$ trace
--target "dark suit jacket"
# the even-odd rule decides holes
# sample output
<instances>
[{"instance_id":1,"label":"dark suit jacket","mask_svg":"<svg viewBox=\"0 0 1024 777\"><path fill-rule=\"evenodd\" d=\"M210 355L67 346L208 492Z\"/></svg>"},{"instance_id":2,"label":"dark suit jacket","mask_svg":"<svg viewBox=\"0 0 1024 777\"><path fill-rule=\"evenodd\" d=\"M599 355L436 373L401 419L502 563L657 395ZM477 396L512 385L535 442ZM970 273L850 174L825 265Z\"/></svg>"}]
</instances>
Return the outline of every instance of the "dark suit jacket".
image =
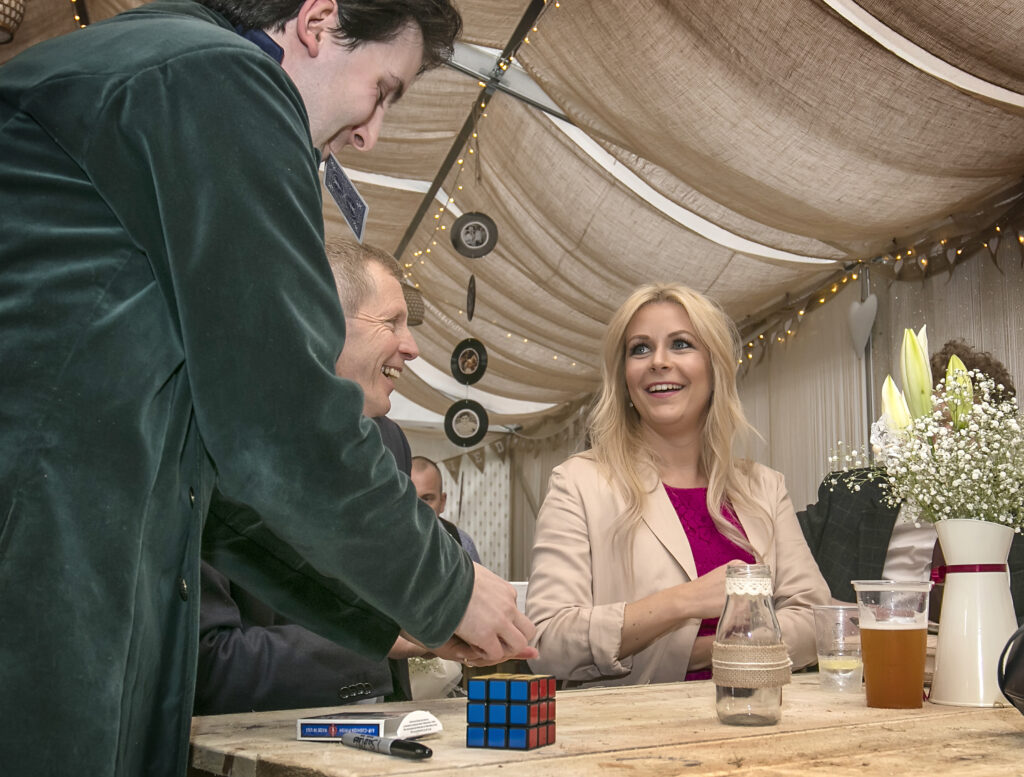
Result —
<instances>
[{"instance_id":1,"label":"dark suit jacket","mask_svg":"<svg viewBox=\"0 0 1024 777\"><path fill-rule=\"evenodd\" d=\"M856 492L848 484L851 479L842 480L834 487L829 484L830 474L819 486L818 501L797 514L803 533L834 598L845 601L855 601L855 594L850 580L880 579L892 531L899 510L884 503L882 487L873 481L864 482ZM866 474L865 470L856 470L850 473L856 479Z\"/></svg>"},{"instance_id":2,"label":"dark suit jacket","mask_svg":"<svg viewBox=\"0 0 1024 777\"><path fill-rule=\"evenodd\" d=\"M891 535L899 510L885 504L883 487L874 481L862 482L859 490L853 490L849 483L860 481L868 470L852 470L833 487L829 482L832 475L827 476L819 487L818 501L797 514L803 533L834 598L845 601L856 601L851 580L880 579ZM1019 621L1024 617L1024 536L1017 534L1013 540L1008 561L1015 610Z\"/></svg>"},{"instance_id":3,"label":"dark suit jacket","mask_svg":"<svg viewBox=\"0 0 1024 777\"><path fill-rule=\"evenodd\" d=\"M241 588L204 561L201 568L200 642L194 711L198 715L323 706L351 703L359 699L392 693L393 677L387 660L368 659L285 619L256 597Z\"/></svg>"},{"instance_id":4,"label":"dark suit jacket","mask_svg":"<svg viewBox=\"0 0 1024 777\"><path fill-rule=\"evenodd\" d=\"M362 698L388 696L399 699L410 699L407 662L403 660L370 660L276 614L271 607L223 575L207 562L201 563L200 643L194 711L198 715L322 706L350 703ZM385 417L376 421L386 448L394 455L399 469L408 475L411 467L411 454L407 439L399 426Z\"/></svg>"}]
</instances>

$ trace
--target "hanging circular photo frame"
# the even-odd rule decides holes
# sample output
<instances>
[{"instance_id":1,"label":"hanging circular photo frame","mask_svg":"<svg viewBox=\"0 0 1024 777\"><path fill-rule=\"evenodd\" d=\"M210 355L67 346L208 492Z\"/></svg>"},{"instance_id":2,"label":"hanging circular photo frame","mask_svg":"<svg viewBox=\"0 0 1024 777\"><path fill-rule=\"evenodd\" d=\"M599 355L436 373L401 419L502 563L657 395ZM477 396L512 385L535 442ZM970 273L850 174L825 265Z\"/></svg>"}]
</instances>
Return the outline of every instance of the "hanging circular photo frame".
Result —
<instances>
[{"instance_id":1,"label":"hanging circular photo frame","mask_svg":"<svg viewBox=\"0 0 1024 777\"><path fill-rule=\"evenodd\" d=\"M451 442L461 447L470 447L475 445L483 439L488 429L488 417L484 408L478 403L472 400L467 399L454 402L445 414L444 427L446 435Z\"/></svg>"},{"instance_id":2,"label":"hanging circular photo frame","mask_svg":"<svg viewBox=\"0 0 1024 777\"><path fill-rule=\"evenodd\" d=\"M498 238L498 231L495 222L488 216L479 212L470 212L459 216L451 226L451 238L453 246L458 253L469 258L479 258L491 252L496 245Z\"/></svg>"},{"instance_id":3,"label":"hanging circular photo frame","mask_svg":"<svg viewBox=\"0 0 1024 777\"><path fill-rule=\"evenodd\" d=\"M464 385L470 385L479 381L484 375L487 365L487 351L481 342L472 338L467 338L459 343L453 351L450 364L451 373L455 380Z\"/></svg>"},{"instance_id":4,"label":"hanging circular photo frame","mask_svg":"<svg viewBox=\"0 0 1024 777\"><path fill-rule=\"evenodd\" d=\"M471 274L468 284L466 302L467 320L472 321L475 312L476 290L476 285L475 276Z\"/></svg>"}]
</instances>

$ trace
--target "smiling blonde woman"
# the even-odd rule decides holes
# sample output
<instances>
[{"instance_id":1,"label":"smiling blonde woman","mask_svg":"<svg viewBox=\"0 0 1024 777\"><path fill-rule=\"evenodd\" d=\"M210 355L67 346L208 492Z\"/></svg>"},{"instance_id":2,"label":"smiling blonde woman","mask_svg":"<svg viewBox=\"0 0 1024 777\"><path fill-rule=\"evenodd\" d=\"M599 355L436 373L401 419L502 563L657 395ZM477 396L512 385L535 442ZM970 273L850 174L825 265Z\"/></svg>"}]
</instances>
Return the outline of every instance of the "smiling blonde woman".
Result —
<instances>
[{"instance_id":1,"label":"smiling blonde woman","mask_svg":"<svg viewBox=\"0 0 1024 777\"><path fill-rule=\"evenodd\" d=\"M827 603L830 595L804 540L781 473L733 456L733 442L750 431L739 401L735 381L739 337L733 324L713 301L682 285L652 284L638 288L613 315L604 339L602 386L590 416L591 450L571 458L555 469L538 519L526 609L538 629L534 642L541 655L530 667L565 680L607 685L636 684L708 678L714 630L724 602L724 570L729 561L768 563L772 567L776 612L795 669L815 662L812 605Z\"/></svg>"}]
</instances>

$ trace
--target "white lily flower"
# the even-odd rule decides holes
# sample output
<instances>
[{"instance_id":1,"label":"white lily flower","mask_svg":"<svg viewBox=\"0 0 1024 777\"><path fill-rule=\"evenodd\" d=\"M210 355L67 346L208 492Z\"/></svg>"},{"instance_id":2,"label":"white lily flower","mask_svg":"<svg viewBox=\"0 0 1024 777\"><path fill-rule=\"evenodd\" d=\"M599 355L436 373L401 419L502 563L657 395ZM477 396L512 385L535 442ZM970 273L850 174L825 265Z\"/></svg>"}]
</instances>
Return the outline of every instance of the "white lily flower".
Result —
<instances>
[{"instance_id":1,"label":"white lily flower","mask_svg":"<svg viewBox=\"0 0 1024 777\"><path fill-rule=\"evenodd\" d=\"M965 366L960 358L955 354L950 357L946 372L945 391L952 421L955 429L962 429L965 425L973 404L973 386Z\"/></svg>"},{"instance_id":2,"label":"white lily flower","mask_svg":"<svg viewBox=\"0 0 1024 777\"><path fill-rule=\"evenodd\" d=\"M920 335L915 334L912 329L906 328L900 354L900 362L903 380L903 391L911 416L916 418L929 414L932 409L932 391L931 372L926 351L922 347L921 338L927 344L926 327L922 327Z\"/></svg>"},{"instance_id":3,"label":"white lily flower","mask_svg":"<svg viewBox=\"0 0 1024 777\"><path fill-rule=\"evenodd\" d=\"M909 426L912 420L908 404L904 395L897 387L891 376L887 376L882 388L882 403L883 417L885 424L890 430L897 431L902 430Z\"/></svg>"}]
</instances>

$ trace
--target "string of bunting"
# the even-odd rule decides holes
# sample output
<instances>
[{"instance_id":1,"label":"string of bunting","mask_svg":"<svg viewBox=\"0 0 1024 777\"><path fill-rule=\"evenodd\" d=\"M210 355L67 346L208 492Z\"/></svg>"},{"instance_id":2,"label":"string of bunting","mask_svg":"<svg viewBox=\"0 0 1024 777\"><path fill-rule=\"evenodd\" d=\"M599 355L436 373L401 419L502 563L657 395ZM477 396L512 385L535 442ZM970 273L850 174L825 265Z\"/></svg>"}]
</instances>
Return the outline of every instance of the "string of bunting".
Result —
<instances>
[{"instance_id":1,"label":"string of bunting","mask_svg":"<svg viewBox=\"0 0 1024 777\"><path fill-rule=\"evenodd\" d=\"M770 313L739 325L743 347L737 364L746 370L761 363L769 348L780 345L795 337L806 316L831 301L852 281L857 281L865 272L874 271L901 281L922 280L946 271L951 276L956 267L970 261L982 261L987 257L1000 272L1011 267L1024 268L1024 214L1019 206L984 230L952 238L931 238L909 243L901 247L895 239L892 251L869 259L852 262L814 289L791 299L787 298Z\"/></svg>"},{"instance_id":2,"label":"string of bunting","mask_svg":"<svg viewBox=\"0 0 1024 777\"><path fill-rule=\"evenodd\" d=\"M511 441L503 437L484 446L480 446L469 451L443 460L441 462L455 481L458 482L463 459L468 457L479 472L483 473L487 458L486 451L490 450L492 459L495 454L502 463L506 461Z\"/></svg>"},{"instance_id":3,"label":"string of bunting","mask_svg":"<svg viewBox=\"0 0 1024 777\"><path fill-rule=\"evenodd\" d=\"M501 435L489 443L441 460L438 464L443 464L454 480L458 482L463 460L467 456L479 472L483 472L487 461L496 457L502 462L507 461L510 450L516 449L529 453L543 449L547 450L560 445L576 445L583 437L585 426L585 412L576 412L555 431L543 437L533 438L519 434L513 427L508 434Z\"/></svg>"}]
</instances>

